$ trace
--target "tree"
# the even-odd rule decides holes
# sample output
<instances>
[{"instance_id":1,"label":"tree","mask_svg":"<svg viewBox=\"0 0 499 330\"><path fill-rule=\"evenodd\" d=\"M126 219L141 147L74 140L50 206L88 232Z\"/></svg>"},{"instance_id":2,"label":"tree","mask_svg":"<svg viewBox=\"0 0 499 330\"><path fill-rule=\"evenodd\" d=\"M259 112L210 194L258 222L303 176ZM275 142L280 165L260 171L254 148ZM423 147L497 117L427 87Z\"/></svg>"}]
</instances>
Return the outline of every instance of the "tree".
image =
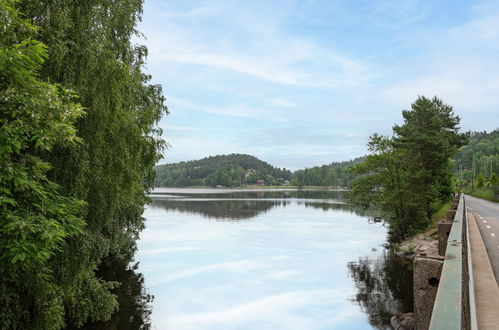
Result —
<instances>
[{"instance_id":1,"label":"tree","mask_svg":"<svg viewBox=\"0 0 499 330\"><path fill-rule=\"evenodd\" d=\"M411 106L411 110L404 110L402 114L404 118L404 124L400 126L396 125L392 128L395 134L395 139L398 148L404 152L409 169L409 182L411 189L416 190L429 219L435 210L439 208L445 201L449 200L452 193L452 173L450 160L460 147L466 144L469 134L465 133L459 133L459 126L460 118L454 115L452 107L444 103L439 99L435 97L431 100L421 95Z\"/></svg>"},{"instance_id":2,"label":"tree","mask_svg":"<svg viewBox=\"0 0 499 330\"><path fill-rule=\"evenodd\" d=\"M387 137L374 134L368 144L369 154L364 162L354 167L353 173L359 176L353 183L350 198L353 203L364 208L377 207L382 217L389 225L390 240L399 241L412 234L427 227L434 212L445 202L450 199L452 191L452 169L450 165L450 159L460 146L466 142L467 134L459 133L459 117L453 115L452 108L436 98L430 99L419 97L412 105L410 110L403 110L404 125L393 127L394 137Z\"/></svg>"},{"instance_id":3,"label":"tree","mask_svg":"<svg viewBox=\"0 0 499 330\"><path fill-rule=\"evenodd\" d=\"M408 168L402 151L396 148L393 138L374 134L368 144L368 149L371 154L367 156L364 162L357 165L353 168L353 172L359 176L351 186L350 199L354 204L366 209L373 207L377 208L380 214L389 223L389 238L394 241L405 238L416 230L424 227L426 223L424 215L414 204L415 197L413 191L408 188Z\"/></svg>"},{"instance_id":4,"label":"tree","mask_svg":"<svg viewBox=\"0 0 499 330\"><path fill-rule=\"evenodd\" d=\"M47 177L52 165L44 159L44 154L59 146L77 146L83 142L76 135L75 122L84 115L83 108L77 103L75 94L59 85L50 84L41 80L38 73L47 55L47 46L34 39L38 30L14 7L15 1L1 0L0 8L0 161L0 264L0 329L28 329L34 327L48 329L62 327L64 317L56 281L48 264L50 258L66 246L67 239L81 233L84 225L81 217L86 203L76 198L63 196L59 185Z\"/></svg>"},{"instance_id":5,"label":"tree","mask_svg":"<svg viewBox=\"0 0 499 330\"><path fill-rule=\"evenodd\" d=\"M479 173L477 177L477 188L479 188L483 187L485 183L485 179L483 175L481 174L483 173Z\"/></svg>"},{"instance_id":6,"label":"tree","mask_svg":"<svg viewBox=\"0 0 499 330\"><path fill-rule=\"evenodd\" d=\"M148 199L146 192L151 188L154 175L153 167L160 158L164 143L155 124L167 111L160 86L150 84L150 77L142 72L148 49L132 43L132 37L138 34L136 27L142 11L142 1L128 0L43 1L39 0L10 1L1 0L2 8L2 62L2 92L9 103L10 93L23 92L9 104L12 113L1 111L3 139L10 141L2 152L8 171L17 171L17 162L25 167L26 175L22 171L13 172L9 184L21 189L12 206L12 198L2 199L3 206L30 215L44 211L37 219L43 225L30 227L21 221L20 225L29 232L28 241L40 231L38 242L43 245L35 255L45 260L45 273L18 273L25 278L7 283L1 281L2 305L0 323L2 328L41 329L78 328L86 322L109 319L118 306L114 293L119 283L99 278L95 273L104 258L117 258L126 263L133 257L136 239L144 226L143 208ZM17 28L10 26L19 20L19 11L42 29L31 28L27 19ZM87 112L84 117L80 106L72 104L75 95L59 86L69 87L79 95L79 101ZM17 230L16 242L23 242L25 232ZM18 254L22 264L27 265L28 255ZM11 134L25 135L20 141L13 140ZM22 73L36 68L39 76ZM8 187L1 192L9 197L13 190ZM2 242L3 256L11 246ZM49 47L33 41L35 29L37 38ZM14 235L14 226L2 228ZM38 247L26 244L25 248L37 251ZM23 123L12 128L4 123ZM36 76L39 88L31 87ZM9 239L9 235L1 235L2 239ZM45 226L42 216L49 220Z\"/></svg>"}]
</instances>

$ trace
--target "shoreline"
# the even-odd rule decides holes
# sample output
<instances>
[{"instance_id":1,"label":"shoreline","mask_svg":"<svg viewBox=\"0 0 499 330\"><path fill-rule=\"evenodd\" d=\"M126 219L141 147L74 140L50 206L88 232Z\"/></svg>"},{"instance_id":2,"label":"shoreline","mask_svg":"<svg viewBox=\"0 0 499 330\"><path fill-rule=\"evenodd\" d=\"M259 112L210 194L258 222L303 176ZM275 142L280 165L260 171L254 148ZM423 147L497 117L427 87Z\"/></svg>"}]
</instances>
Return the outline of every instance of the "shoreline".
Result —
<instances>
[{"instance_id":1,"label":"shoreline","mask_svg":"<svg viewBox=\"0 0 499 330\"><path fill-rule=\"evenodd\" d=\"M340 191L350 191L350 189L342 187L314 186L266 186L250 185L252 186L230 187L223 187L201 186L175 187L154 187L151 192L162 190L192 190L201 189L221 191L224 190L232 191L245 190L317 190Z\"/></svg>"}]
</instances>

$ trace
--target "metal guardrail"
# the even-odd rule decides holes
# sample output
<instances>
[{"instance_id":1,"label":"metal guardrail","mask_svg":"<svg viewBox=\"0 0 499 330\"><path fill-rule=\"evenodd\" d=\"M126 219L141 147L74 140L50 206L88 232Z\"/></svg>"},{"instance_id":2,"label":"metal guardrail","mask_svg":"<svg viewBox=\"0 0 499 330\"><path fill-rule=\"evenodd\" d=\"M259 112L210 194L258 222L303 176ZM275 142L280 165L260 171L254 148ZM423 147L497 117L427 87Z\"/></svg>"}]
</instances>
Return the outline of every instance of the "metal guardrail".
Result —
<instances>
[{"instance_id":1,"label":"metal guardrail","mask_svg":"<svg viewBox=\"0 0 499 330\"><path fill-rule=\"evenodd\" d=\"M447 330L476 329L476 315L471 257L468 251L469 245L468 228L466 218L464 195L461 195L450 233L448 239L446 253L441 275L438 290L434 304L429 330Z\"/></svg>"},{"instance_id":2,"label":"metal guardrail","mask_svg":"<svg viewBox=\"0 0 499 330\"><path fill-rule=\"evenodd\" d=\"M468 293L469 301L468 299L469 309L469 318L470 330L478 330L477 314L476 309L474 282L473 268L472 263L471 252L469 224L466 211L466 205L465 200L463 195L464 207L465 226L466 244L467 248L466 251L468 274Z\"/></svg>"}]
</instances>

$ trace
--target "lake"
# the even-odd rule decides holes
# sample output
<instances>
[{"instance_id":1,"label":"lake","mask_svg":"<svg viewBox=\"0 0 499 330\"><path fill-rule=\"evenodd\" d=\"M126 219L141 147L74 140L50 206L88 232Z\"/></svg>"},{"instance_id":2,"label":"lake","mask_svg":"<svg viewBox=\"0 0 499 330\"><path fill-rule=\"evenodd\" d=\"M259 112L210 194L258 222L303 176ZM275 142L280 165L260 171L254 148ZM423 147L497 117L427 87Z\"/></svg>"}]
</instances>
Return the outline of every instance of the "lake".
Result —
<instances>
[{"instance_id":1,"label":"lake","mask_svg":"<svg viewBox=\"0 0 499 330\"><path fill-rule=\"evenodd\" d=\"M412 277L409 264L385 249L386 231L382 224L369 222L369 214L355 210L346 203L344 192L324 190L297 190L275 189L271 190L187 189L156 189L152 195L152 202L145 210L146 226L140 237L136 259L139 263L137 271L143 274L140 280L154 300L143 298L144 324L150 324L152 329L218 329L387 329L391 314L412 311Z\"/></svg>"}]
</instances>

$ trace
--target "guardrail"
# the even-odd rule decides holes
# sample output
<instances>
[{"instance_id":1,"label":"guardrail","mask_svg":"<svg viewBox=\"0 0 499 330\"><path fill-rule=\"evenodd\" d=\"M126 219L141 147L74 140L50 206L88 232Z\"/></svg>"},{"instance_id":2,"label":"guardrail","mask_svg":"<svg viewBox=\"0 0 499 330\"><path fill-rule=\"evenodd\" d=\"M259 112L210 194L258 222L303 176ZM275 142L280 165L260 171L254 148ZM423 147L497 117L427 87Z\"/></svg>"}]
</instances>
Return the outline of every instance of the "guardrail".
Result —
<instances>
[{"instance_id":1,"label":"guardrail","mask_svg":"<svg viewBox=\"0 0 499 330\"><path fill-rule=\"evenodd\" d=\"M436 297L433 308L429 330L436 330L446 329L447 330L476 329L476 317L472 266L471 257L468 251L469 246L468 229L466 215L464 195L461 195L450 233L448 239L446 253Z\"/></svg>"}]
</instances>

